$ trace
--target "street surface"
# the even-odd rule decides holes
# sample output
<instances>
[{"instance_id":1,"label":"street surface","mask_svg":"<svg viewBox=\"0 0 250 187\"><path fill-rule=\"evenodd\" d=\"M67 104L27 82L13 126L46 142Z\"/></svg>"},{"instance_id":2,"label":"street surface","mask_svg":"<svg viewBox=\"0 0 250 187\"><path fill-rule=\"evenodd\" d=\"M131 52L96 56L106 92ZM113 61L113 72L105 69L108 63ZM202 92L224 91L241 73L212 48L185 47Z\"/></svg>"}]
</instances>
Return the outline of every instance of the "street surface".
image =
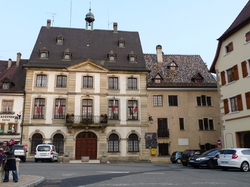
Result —
<instances>
[{"instance_id":1,"label":"street surface","mask_svg":"<svg viewBox=\"0 0 250 187\"><path fill-rule=\"evenodd\" d=\"M166 163L162 164L144 163L140 163L132 164L128 163L124 164L119 163L111 164L107 164L67 163L58 163L45 162L43 163L28 162L24 163L20 163L20 175L31 175L44 176L46 180L37 187L159 187L163 186L172 187L170 186L179 187L179 186L186 187L250 187L250 172L242 172L238 170L233 170L223 171L220 169L213 169L213 170L204 168L200 169L195 169L189 166L183 166L180 164L174 164Z\"/></svg>"}]
</instances>

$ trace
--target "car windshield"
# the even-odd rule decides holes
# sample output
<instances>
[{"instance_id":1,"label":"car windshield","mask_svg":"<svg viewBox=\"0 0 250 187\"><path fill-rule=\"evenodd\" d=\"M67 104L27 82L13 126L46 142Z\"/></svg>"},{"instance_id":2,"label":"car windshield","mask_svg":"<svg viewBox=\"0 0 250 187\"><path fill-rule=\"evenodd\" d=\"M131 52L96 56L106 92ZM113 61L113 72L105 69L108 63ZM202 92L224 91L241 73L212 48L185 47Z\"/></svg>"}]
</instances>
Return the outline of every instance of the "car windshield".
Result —
<instances>
[{"instance_id":1,"label":"car windshield","mask_svg":"<svg viewBox=\"0 0 250 187\"><path fill-rule=\"evenodd\" d=\"M50 151L50 146L40 146L36 149L39 151Z\"/></svg>"},{"instance_id":2,"label":"car windshield","mask_svg":"<svg viewBox=\"0 0 250 187\"><path fill-rule=\"evenodd\" d=\"M209 150L205 152L201 155L204 156L213 156L221 150Z\"/></svg>"}]
</instances>

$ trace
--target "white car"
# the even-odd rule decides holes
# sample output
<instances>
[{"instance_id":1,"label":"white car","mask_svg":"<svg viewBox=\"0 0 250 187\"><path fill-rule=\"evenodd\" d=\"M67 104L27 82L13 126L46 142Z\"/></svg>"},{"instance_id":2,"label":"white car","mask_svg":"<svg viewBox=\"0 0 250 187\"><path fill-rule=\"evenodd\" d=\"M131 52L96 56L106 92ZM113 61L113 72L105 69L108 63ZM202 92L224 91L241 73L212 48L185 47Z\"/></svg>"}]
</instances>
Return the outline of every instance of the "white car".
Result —
<instances>
[{"instance_id":1,"label":"white car","mask_svg":"<svg viewBox=\"0 0 250 187\"><path fill-rule=\"evenodd\" d=\"M27 151L24 145L19 145L15 144L14 147L14 151L15 157L19 158L24 162L26 162L26 153Z\"/></svg>"},{"instance_id":2,"label":"white car","mask_svg":"<svg viewBox=\"0 0 250 187\"><path fill-rule=\"evenodd\" d=\"M219 155L218 162L218 164L224 171L229 169L230 168L237 168L242 169L240 170L246 172L249 170L250 160L250 148L229 148L227 149L222 149Z\"/></svg>"},{"instance_id":3,"label":"white car","mask_svg":"<svg viewBox=\"0 0 250 187\"><path fill-rule=\"evenodd\" d=\"M38 145L37 146L35 152L35 162L42 161L42 162L45 161L45 160L55 162L53 161L58 161L58 153L57 153L54 145L50 144L40 144Z\"/></svg>"}]
</instances>

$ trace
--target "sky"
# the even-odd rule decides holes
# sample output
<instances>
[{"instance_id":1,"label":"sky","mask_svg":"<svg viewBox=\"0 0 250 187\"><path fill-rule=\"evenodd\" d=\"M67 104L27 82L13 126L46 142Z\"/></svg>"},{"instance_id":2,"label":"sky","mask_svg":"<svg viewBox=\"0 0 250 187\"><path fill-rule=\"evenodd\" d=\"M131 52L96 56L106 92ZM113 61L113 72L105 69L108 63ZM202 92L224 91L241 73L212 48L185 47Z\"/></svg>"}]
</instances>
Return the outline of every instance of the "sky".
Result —
<instances>
[{"instance_id":1,"label":"sky","mask_svg":"<svg viewBox=\"0 0 250 187\"><path fill-rule=\"evenodd\" d=\"M62 27L81 28L85 29L85 17L91 6L91 12L95 15L94 29L113 30L113 22L118 22L118 30L127 31L135 31L139 33L143 51L143 53L152 54L156 54L156 46L161 44L164 54L200 55L209 68L213 61L218 42L217 40L226 30L232 23L249 0L41 0L0 0L1 4L0 9L0 60L8 60L10 57L14 62L19 51L22 55L22 59L29 59L41 27L46 25L47 19L52 19L52 27Z\"/></svg>"}]
</instances>

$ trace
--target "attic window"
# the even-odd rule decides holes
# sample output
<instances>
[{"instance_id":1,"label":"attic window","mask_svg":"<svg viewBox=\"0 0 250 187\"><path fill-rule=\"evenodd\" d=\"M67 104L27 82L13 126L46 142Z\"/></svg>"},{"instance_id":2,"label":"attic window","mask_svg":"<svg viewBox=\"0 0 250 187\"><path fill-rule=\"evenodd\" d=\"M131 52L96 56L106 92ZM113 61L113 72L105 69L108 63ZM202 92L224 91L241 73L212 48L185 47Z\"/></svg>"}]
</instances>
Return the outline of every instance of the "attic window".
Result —
<instances>
[{"instance_id":1,"label":"attic window","mask_svg":"<svg viewBox=\"0 0 250 187\"><path fill-rule=\"evenodd\" d=\"M116 61L116 55L113 50L111 50L108 55L109 61L114 62Z\"/></svg>"},{"instance_id":2,"label":"attic window","mask_svg":"<svg viewBox=\"0 0 250 187\"><path fill-rule=\"evenodd\" d=\"M72 54L69 49L68 47L63 53L63 60L67 61L71 60Z\"/></svg>"},{"instance_id":3,"label":"attic window","mask_svg":"<svg viewBox=\"0 0 250 187\"><path fill-rule=\"evenodd\" d=\"M171 65L168 65L167 69L173 70L177 70L178 66L177 65L173 60L170 64Z\"/></svg>"},{"instance_id":4,"label":"attic window","mask_svg":"<svg viewBox=\"0 0 250 187\"><path fill-rule=\"evenodd\" d=\"M59 45L63 45L64 37L63 39L62 35L59 35L57 38L57 43L55 44Z\"/></svg>"},{"instance_id":5,"label":"attic window","mask_svg":"<svg viewBox=\"0 0 250 187\"><path fill-rule=\"evenodd\" d=\"M162 83L163 79L159 74L157 74L154 79L154 83L158 83L156 84Z\"/></svg>"},{"instance_id":6,"label":"attic window","mask_svg":"<svg viewBox=\"0 0 250 187\"><path fill-rule=\"evenodd\" d=\"M198 83L202 83L203 82L203 78L199 73L196 75L192 78L191 77L191 82Z\"/></svg>"},{"instance_id":7,"label":"attic window","mask_svg":"<svg viewBox=\"0 0 250 187\"><path fill-rule=\"evenodd\" d=\"M48 59L49 55L49 52L47 48L45 47L41 49L40 49L39 53L40 57L40 59Z\"/></svg>"},{"instance_id":8,"label":"attic window","mask_svg":"<svg viewBox=\"0 0 250 187\"><path fill-rule=\"evenodd\" d=\"M122 37L118 42L119 48L124 48L125 46L125 41Z\"/></svg>"},{"instance_id":9,"label":"attic window","mask_svg":"<svg viewBox=\"0 0 250 187\"><path fill-rule=\"evenodd\" d=\"M2 86L2 89L9 89L10 87L10 82L4 82Z\"/></svg>"},{"instance_id":10,"label":"attic window","mask_svg":"<svg viewBox=\"0 0 250 187\"><path fill-rule=\"evenodd\" d=\"M132 63L136 63L136 60L137 56L132 50L130 54L129 52L129 61Z\"/></svg>"}]
</instances>

